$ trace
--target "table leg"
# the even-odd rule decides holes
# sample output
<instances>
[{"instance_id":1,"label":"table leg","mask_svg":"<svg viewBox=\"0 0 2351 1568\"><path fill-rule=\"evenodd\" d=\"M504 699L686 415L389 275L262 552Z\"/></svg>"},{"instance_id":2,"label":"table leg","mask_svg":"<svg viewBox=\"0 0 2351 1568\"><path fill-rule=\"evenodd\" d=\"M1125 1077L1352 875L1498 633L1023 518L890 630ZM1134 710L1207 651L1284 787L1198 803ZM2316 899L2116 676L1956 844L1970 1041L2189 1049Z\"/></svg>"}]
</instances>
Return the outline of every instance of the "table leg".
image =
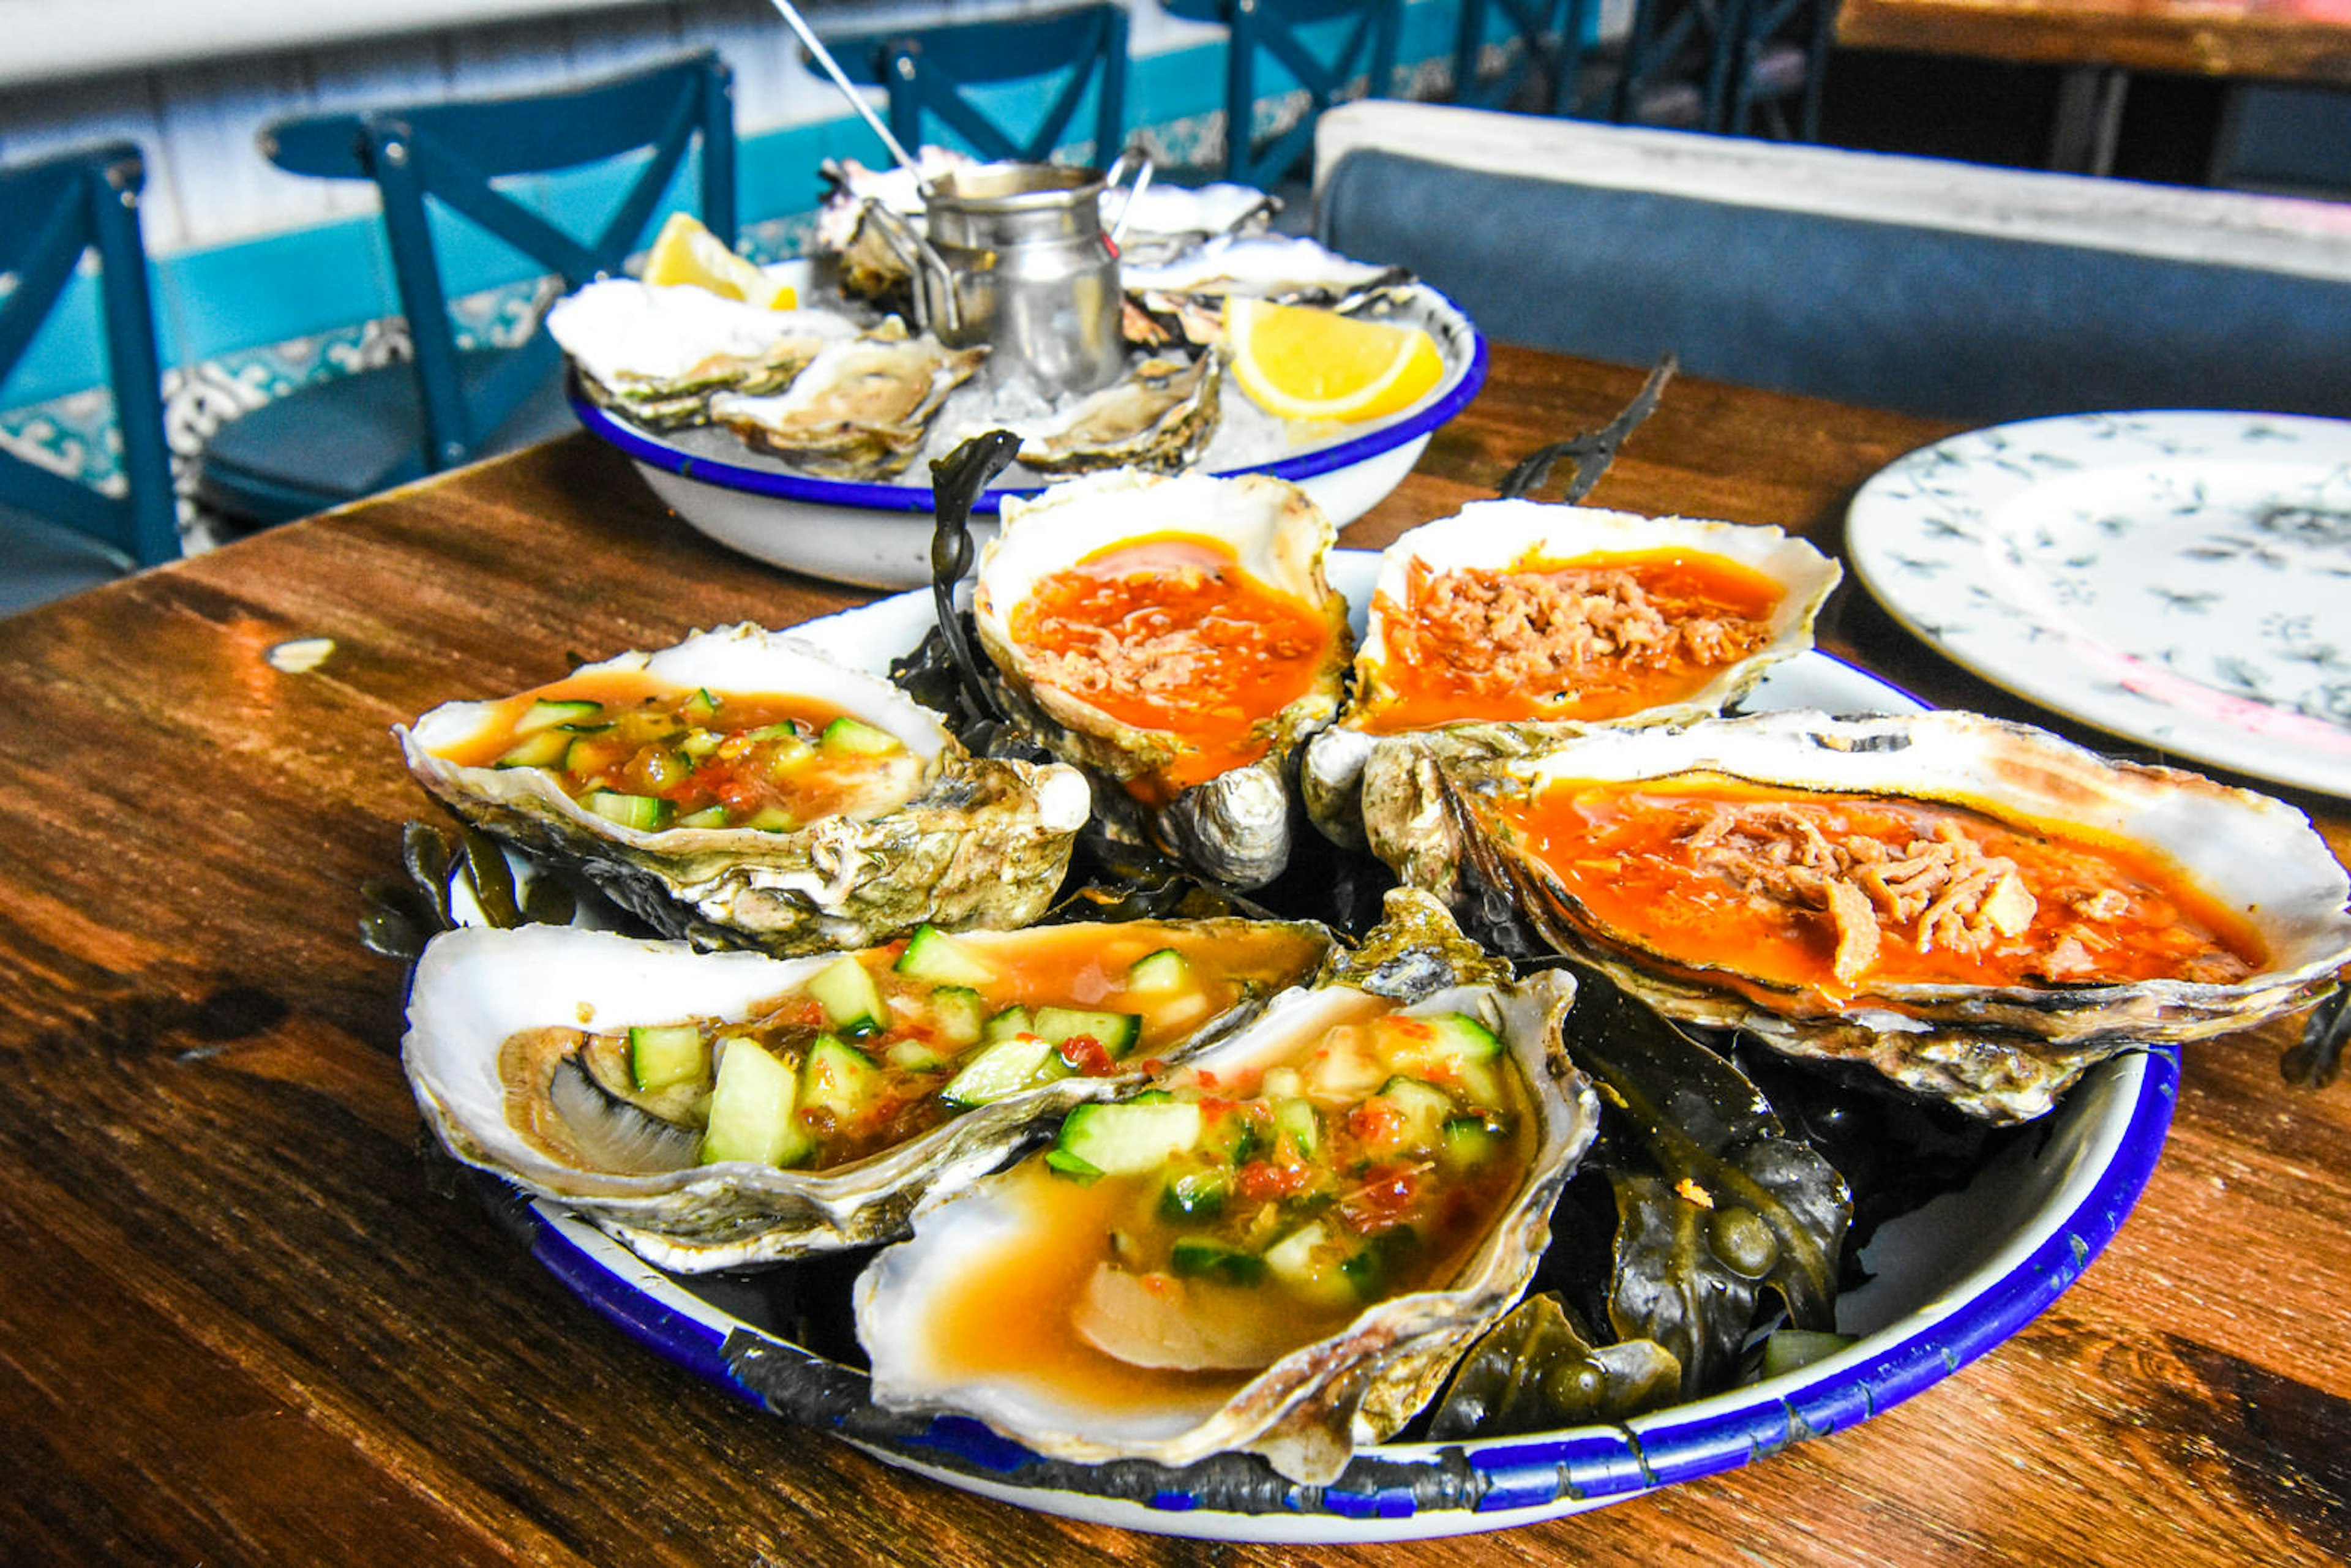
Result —
<instances>
[{"instance_id":1,"label":"table leg","mask_svg":"<svg viewBox=\"0 0 2351 1568\"><path fill-rule=\"evenodd\" d=\"M2112 173L2128 81L2127 72L2117 68L2093 65L2068 68L2061 78L2048 165L2052 170L2102 175Z\"/></svg>"}]
</instances>

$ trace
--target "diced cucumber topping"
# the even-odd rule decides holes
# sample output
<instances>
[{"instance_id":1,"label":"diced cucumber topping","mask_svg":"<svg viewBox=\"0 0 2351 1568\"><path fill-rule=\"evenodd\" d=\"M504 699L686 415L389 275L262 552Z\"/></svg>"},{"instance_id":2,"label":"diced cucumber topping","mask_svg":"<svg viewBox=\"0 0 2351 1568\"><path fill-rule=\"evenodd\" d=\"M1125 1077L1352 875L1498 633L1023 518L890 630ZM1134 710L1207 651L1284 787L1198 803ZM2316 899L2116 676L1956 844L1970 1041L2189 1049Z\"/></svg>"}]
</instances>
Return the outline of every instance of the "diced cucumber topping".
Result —
<instances>
[{"instance_id":1,"label":"diced cucumber topping","mask_svg":"<svg viewBox=\"0 0 2351 1568\"><path fill-rule=\"evenodd\" d=\"M988 1044L977 1050L940 1091L942 1100L954 1106L966 1107L999 1100L1040 1082L1068 1074L1050 1043L1032 1034L1020 1034Z\"/></svg>"},{"instance_id":2,"label":"diced cucumber topping","mask_svg":"<svg viewBox=\"0 0 2351 1568\"><path fill-rule=\"evenodd\" d=\"M572 743L572 737L560 730L544 729L525 737L498 758L495 766L500 768L558 768L564 762Z\"/></svg>"},{"instance_id":3,"label":"diced cucumber topping","mask_svg":"<svg viewBox=\"0 0 2351 1568\"><path fill-rule=\"evenodd\" d=\"M901 742L889 733L843 715L832 720L820 735L820 743L824 750L835 754L869 756L884 754L902 748Z\"/></svg>"},{"instance_id":4,"label":"diced cucumber topping","mask_svg":"<svg viewBox=\"0 0 2351 1568\"><path fill-rule=\"evenodd\" d=\"M1289 1234L1266 1249L1262 1256L1265 1265L1279 1278L1287 1281L1301 1282L1311 1279L1317 1271L1317 1255L1328 1236L1327 1228L1321 1221L1313 1221Z\"/></svg>"},{"instance_id":5,"label":"diced cucumber topping","mask_svg":"<svg viewBox=\"0 0 2351 1568\"><path fill-rule=\"evenodd\" d=\"M831 1033L819 1035L803 1062L799 1096L802 1109L829 1111L839 1126L861 1121L879 1089L880 1071L873 1060Z\"/></svg>"},{"instance_id":6,"label":"diced cucumber topping","mask_svg":"<svg viewBox=\"0 0 2351 1568\"><path fill-rule=\"evenodd\" d=\"M939 986L978 987L995 979L997 967L977 955L969 946L925 923L918 927L893 967L899 973Z\"/></svg>"},{"instance_id":7,"label":"diced cucumber topping","mask_svg":"<svg viewBox=\"0 0 2351 1568\"><path fill-rule=\"evenodd\" d=\"M681 705L680 713L688 722L696 725L707 725L716 717L720 701L705 688L699 688Z\"/></svg>"},{"instance_id":8,"label":"diced cucumber topping","mask_svg":"<svg viewBox=\"0 0 2351 1568\"><path fill-rule=\"evenodd\" d=\"M517 736L528 736L568 723L584 723L597 719L603 710L601 705L594 700L581 699L542 699L536 701L516 722L513 732Z\"/></svg>"},{"instance_id":9,"label":"diced cucumber topping","mask_svg":"<svg viewBox=\"0 0 2351 1568\"><path fill-rule=\"evenodd\" d=\"M716 753L723 742L723 736L707 729L697 728L690 731L678 741L678 747L683 753L698 762Z\"/></svg>"},{"instance_id":10,"label":"diced cucumber topping","mask_svg":"<svg viewBox=\"0 0 2351 1568\"><path fill-rule=\"evenodd\" d=\"M1088 1162L1056 1146L1045 1152L1044 1160L1050 1169L1083 1184L1088 1184L1100 1177L1102 1173Z\"/></svg>"},{"instance_id":11,"label":"diced cucumber topping","mask_svg":"<svg viewBox=\"0 0 2351 1568\"><path fill-rule=\"evenodd\" d=\"M1230 1178L1225 1171L1215 1168L1183 1172L1170 1178L1162 1189L1159 1207L1161 1216L1174 1222L1211 1219L1222 1213L1230 1191Z\"/></svg>"},{"instance_id":12,"label":"diced cucumber topping","mask_svg":"<svg viewBox=\"0 0 2351 1568\"><path fill-rule=\"evenodd\" d=\"M666 825L674 810L672 803L661 798L594 789L582 798L581 804L587 810L623 827L644 831L658 831Z\"/></svg>"},{"instance_id":13,"label":"diced cucumber topping","mask_svg":"<svg viewBox=\"0 0 2351 1568\"><path fill-rule=\"evenodd\" d=\"M1418 1246L1418 1238L1408 1226L1399 1226L1376 1235L1361 1249L1339 1263L1339 1273L1353 1285L1360 1300L1374 1301L1389 1293L1398 1270Z\"/></svg>"},{"instance_id":14,"label":"diced cucumber topping","mask_svg":"<svg viewBox=\"0 0 2351 1568\"><path fill-rule=\"evenodd\" d=\"M933 1028L939 1040L956 1051L978 1042L983 1037L987 1019L987 1002L978 991L962 986L942 986L929 993Z\"/></svg>"},{"instance_id":15,"label":"diced cucumber topping","mask_svg":"<svg viewBox=\"0 0 2351 1568\"><path fill-rule=\"evenodd\" d=\"M1458 1107L1444 1091L1419 1080L1399 1076L1389 1079L1376 1094L1364 1102L1372 1133L1366 1140L1366 1151L1374 1158L1390 1158L1405 1154L1434 1151L1441 1145L1444 1123L1458 1113Z\"/></svg>"},{"instance_id":16,"label":"diced cucumber topping","mask_svg":"<svg viewBox=\"0 0 2351 1568\"><path fill-rule=\"evenodd\" d=\"M920 1040L904 1040L893 1043L885 1049L884 1059L890 1067L905 1071L933 1071L944 1066L948 1059L937 1048Z\"/></svg>"},{"instance_id":17,"label":"diced cucumber topping","mask_svg":"<svg viewBox=\"0 0 2351 1568\"><path fill-rule=\"evenodd\" d=\"M1200 1142L1205 1119L1196 1103L1168 1101L1082 1105L1072 1111L1063 1123L1055 1146L1106 1175L1133 1175L1155 1170L1174 1155L1189 1151Z\"/></svg>"},{"instance_id":18,"label":"diced cucumber topping","mask_svg":"<svg viewBox=\"0 0 2351 1568\"><path fill-rule=\"evenodd\" d=\"M785 779L805 768L818 754L816 747L805 740L788 736L776 743L768 758L768 771L771 779Z\"/></svg>"},{"instance_id":19,"label":"diced cucumber topping","mask_svg":"<svg viewBox=\"0 0 2351 1568\"><path fill-rule=\"evenodd\" d=\"M676 819L673 826L678 829L722 829L727 826L728 812L725 806L714 804Z\"/></svg>"},{"instance_id":20,"label":"diced cucumber topping","mask_svg":"<svg viewBox=\"0 0 2351 1568\"><path fill-rule=\"evenodd\" d=\"M1130 968L1126 979L1127 990L1137 994L1157 996L1190 988L1193 984L1191 967L1182 952L1171 947L1159 949L1136 961Z\"/></svg>"},{"instance_id":21,"label":"diced cucumber topping","mask_svg":"<svg viewBox=\"0 0 2351 1568\"><path fill-rule=\"evenodd\" d=\"M801 825L799 820L787 810L773 804L767 804L762 806L745 821L744 827L758 831L775 832L786 832L797 831Z\"/></svg>"},{"instance_id":22,"label":"diced cucumber topping","mask_svg":"<svg viewBox=\"0 0 2351 1568\"><path fill-rule=\"evenodd\" d=\"M1447 1054L1474 1060L1489 1060L1499 1056L1504 1049L1501 1040L1481 1023L1467 1015L1456 1012L1432 1016L1422 1020L1436 1030L1437 1048Z\"/></svg>"},{"instance_id":23,"label":"diced cucumber topping","mask_svg":"<svg viewBox=\"0 0 2351 1568\"><path fill-rule=\"evenodd\" d=\"M1441 1132L1441 1157L1449 1166L1467 1167L1482 1164L1497 1156L1506 1145L1507 1129L1483 1116L1451 1116L1443 1123Z\"/></svg>"},{"instance_id":24,"label":"diced cucumber topping","mask_svg":"<svg viewBox=\"0 0 2351 1568\"><path fill-rule=\"evenodd\" d=\"M1037 1009L1033 1023L1034 1031L1056 1045L1084 1035L1093 1038L1114 1061L1132 1049L1141 1031L1141 1015L1103 1011L1093 1011L1049 1006Z\"/></svg>"},{"instance_id":25,"label":"diced cucumber topping","mask_svg":"<svg viewBox=\"0 0 2351 1568\"><path fill-rule=\"evenodd\" d=\"M873 978L854 956L845 954L811 977L806 983L807 991L822 1008L828 1026L841 1034L854 1037L880 1030L885 1019L884 1006Z\"/></svg>"},{"instance_id":26,"label":"diced cucumber topping","mask_svg":"<svg viewBox=\"0 0 2351 1568\"><path fill-rule=\"evenodd\" d=\"M701 1030L694 1024L632 1027L628 1032L628 1060L632 1085L641 1092L654 1092L682 1082L698 1080L707 1075L706 1056Z\"/></svg>"},{"instance_id":27,"label":"diced cucumber topping","mask_svg":"<svg viewBox=\"0 0 2351 1568\"><path fill-rule=\"evenodd\" d=\"M1277 1134L1288 1143L1301 1159L1313 1160L1322 1145L1321 1119L1313 1104L1303 1097L1279 1101L1274 1107L1274 1123Z\"/></svg>"},{"instance_id":28,"label":"diced cucumber topping","mask_svg":"<svg viewBox=\"0 0 2351 1568\"><path fill-rule=\"evenodd\" d=\"M1231 1284L1249 1285L1259 1283L1267 1269L1264 1260L1255 1254L1206 1239L1188 1238L1176 1241L1171 1250L1170 1270L1179 1277L1203 1277Z\"/></svg>"},{"instance_id":29,"label":"diced cucumber topping","mask_svg":"<svg viewBox=\"0 0 2351 1568\"><path fill-rule=\"evenodd\" d=\"M1017 1006L1008 1009L989 1019L984 1027L983 1038L991 1042L1034 1032L1033 1020L1027 1009Z\"/></svg>"},{"instance_id":30,"label":"diced cucumber topping","mask_svg":"<svg viewBox=\"0 0 2351 1568\"><path fill-rule=\"evenodd\" d=\"M747 1036L727 1039L719 1053L716 1077L700 1156L705 1165L736 1160L786 1166L806 1160L814 1146L796 1118L799 1078L793 1070Z\"/></svg>"}]
</instances>

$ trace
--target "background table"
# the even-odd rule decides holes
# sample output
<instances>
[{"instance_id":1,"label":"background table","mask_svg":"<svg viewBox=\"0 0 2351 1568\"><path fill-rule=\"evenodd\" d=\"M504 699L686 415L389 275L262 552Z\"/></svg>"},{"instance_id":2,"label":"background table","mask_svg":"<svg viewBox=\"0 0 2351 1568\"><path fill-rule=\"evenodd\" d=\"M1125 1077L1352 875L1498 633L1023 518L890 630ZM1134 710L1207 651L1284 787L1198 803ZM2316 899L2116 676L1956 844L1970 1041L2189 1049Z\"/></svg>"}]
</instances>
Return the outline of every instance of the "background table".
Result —
<instances>
[{"instance_id":1,"label":"background table","mask_svg":"<svg viewBox=\"0 0 2351 1568\"><path fill-rule=\"evenodd\" d=\"M784 625L862 598L732 557L663 513L620 459L580 437L473 468L0 623L0 1557L11 1562L266 1563L1282 1563L1277 1548L1208 1548L1045 1518L914 1479L729 1398L637 1347L538 1270L424 1152L398 1057L402 972L357 945L361 884L396 868L401 822L428 812L385 731L442 700L520 690L590 658L744 618ZM2049 1313L1962 1373L1865 1425L1739 1469L1566 1521L1428 1544L1415 1563L1583 1562L2324 1563L2351 1557L2350 1087L2312 1095L2279 1081L2283 1026L2190 1051L2169 1149L2122 1235ZM1594 503L1785 524L1834 549L1844 500L1867 475L1945 426L1680 380L1594 495ZM1531 448L1605 419L1634 392L1636 372L1504 349L1478 402L1436 438L1417 472L1343 540L1368 547L1485 494ZM2036 717L1913 643L1849 586L1823 627L1823 643L1934 700ZM335 648L308 674L275 668L269 649L315 636ZM2351 847L2351 810L2307 797L2339 856ZM1317 1563L1395 1562L1379 1548L1331 1548Z\"/></svg>"},{"instance_id":2,"label":"background table","mask_svg":"<svg viewBox=\"0 0 2351 1568\"><path fill-rule=\"evenodd\" d=\"M1842 0L1836 25L1837 43L1847 47L1896 49L2065 67L2050 161L2053 167L2102 174L2111 171L2129 71L2149 71L2312 84L2351 85L2351 0Z\"/></svg>"}]
</instances>

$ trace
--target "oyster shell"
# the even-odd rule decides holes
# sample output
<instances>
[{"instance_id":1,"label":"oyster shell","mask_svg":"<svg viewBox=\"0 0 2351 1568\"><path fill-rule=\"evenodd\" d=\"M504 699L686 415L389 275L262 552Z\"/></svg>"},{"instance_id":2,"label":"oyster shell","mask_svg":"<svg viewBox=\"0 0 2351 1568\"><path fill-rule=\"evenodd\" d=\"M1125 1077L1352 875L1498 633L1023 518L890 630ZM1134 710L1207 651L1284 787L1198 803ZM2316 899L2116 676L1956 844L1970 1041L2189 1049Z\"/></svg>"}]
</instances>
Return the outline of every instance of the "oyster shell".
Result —
<instances>
[{"instance_id":1,"label":"oyster shell","mask_svg":"<svg viewBox=\"0 0 2351 1568\"><path fill-rule=\"evenodd\" d=\"M810 361L783 392L769 396L723 394L711 400L710 415L756 449L778 455L816 474L846 478L886 478L902 472L917 451L947 395L976 373L988 352L984 346L950 350L930 333L909 338L903 323L892 317L880 328L854 340L830 345Z\"/></svg>"},{"instance_id":2,"label":"oyster shell","mask_svg":"<svg viewBox=\"0 0 2351 1568\"><path fill-rule=\"evenodd\" d=\"M584 387L593 400L646 426L664 430L705 419L711 396L724 391L755 395L785 387L829 344L852 339L860 329L847 318L819 310L769 310L691 286L655 287L630 278L607 278L590 284L559 301L548 315L547 328L578 369Z\"/></svg>"},{"instance_id":3,"label":"oyster shell","mask_svg":"<svg viewBox=\"0 0 2351 1568\"><path fill-rule=\"evenodd\" d=\"M1169 473L1195 465L1217 431L1221 366L1219 354L1210 350L1187 361L1179 356L1155 357L1131 367L1116 383L1079 400L1062 413L1023 424L1019 460L1032 470L1048 475L1077 474L1125 465Z\"/></svg>"},{"instance_id":4,"label":"oyster shell","mask_svg":"<svg viewBox=\"0 0 2351 1568\"><path fill-rule=\"evenodd\" d=\"M565 790L548 768L465 759L523 701L448 703L394 730L417 781L462 818L508 841L586 874L607 894L664 933L712 946L755 945L778 953L871 946L929 923L953 929L1024 925L1041 916L1064 872L1075 833L1088 817L1087 784L1073 768L971 757L931 714L878 678L845 669L799 641L745 624L698 633L661 652L624 653L581 668L541 695L607 677L638 677L659 689L737 697L786 696L818 702L898 739L904 750L876 762L828 813L778 831L747 827L629 826L590 810Z\"/></svg>"},{"instance_id":5,"label":"oyster shell","mask_svg":"<svg viewBox=\"0 0 2351 1568\"><path fill-rule=\"evenodd\" d=\"M1061 1176L1081 1136L1066 1122L1057 1148L956 1191L939 1190L913 1214L914 1239L880 1253L855 1286L858 1334L872 1363L872 1398L884 1408L950 1411L971 1416L1046 1455L1086 1463L1136 1458L1180 1466L1230 1448L1258 1452L1292 1480L1324 1485L1344 1469L1354 1445L1392 1436L1437 1390L1455 1359L1520 1297L1547 1241L1550 1210L1596 1128L1597 1097L1557 1044L1573 982L1558 969L1514 984L1427 900L1401 889L1364 954L1341 958L1315 987L1283 994L1250 1027L1200 1052L1164 1082L1178 1101L1220 1098L1224 1109L1202 1111L1197 1145L1089 1182ZM1409 1255L1398 1233L1420 1236L1426 1212L1382 1220L1338 1206L1304 1221L1236 1187L1218 1222L1248 1237L1257 1218L1273 1221L1253 1240L1193 1244L1196 1268L1176 1260L1147 1218L1168 1193L1196 1192L1219 1166L1221 1129L1265 1121L1263 1165L1314 1189L1324 1176L1292 1129L1303 1119L1328 1160L1347 1160L1338 1128L1414 1172L1447 1171L1447 1192L1479 1215L1462 1237L1428 1229L1421 1265L1354 1268L1364 1258ZM1516 1139L1510 1155L1489 1152L1466 1161L1419 1151L1421 1133L1346 1107L1405 1098L1369 1040L1442 1034L1458 1014L1472 1017L1501 1041L1489 1088L1415 1086L1453 1104L1495 1100L1511 1108L1479 1124Z\"/></svg>"},{"instance_id":6,"label":"oyster shell","mask_svg":"<svg viewBox=\"0 0 2351 1568\"><path fill-rule=\"evenodd\" d=\"M782 960L751 953L719 953L569 927L530 925L508 930L470 926L435 937L419 960L409 1004L402 1060L426 1122L456 1158L579 1208L653 1263L684 1271L745 1267L899 1235L910 1207L933 1186L954 1186L1001 1163L1037 1120L1134 1082L1143 1068L1104 1062L1099 1075L1035 1076L956 1113L939 1105L930 1119L893 1108L859 1157L789 1169L745 1158L703 1164L705 1129L691 1108L707 1078L646 1092L625 1069L628 1031L693 1025L722 1064L729 1038L765 1029L786 1043L777 1052L805 1086L826 1049L810 1039L811 981L842 960L837 954ZM998 1005L1071 1000L1149 1009L1134 1051L1176 1059L1253 1017L1268 994L1311 971L1329 944L1316 925L1227 920L1035 928L951 937L958 962L979 967L967 978ZM869 956L892 1021L865 1038L864 1069L887 1074L888 1104L921 1094L929 1105L984 1041L933 1062L888 1054L903 1041L939 1048L938 1018L924 1011L925 988L887 969L894 946ZM1140 956L1171 948L1186 954L1196 986L1136 998L1118 979ZM803 1086L795 1124L820 1139L835 1112L810 1116Z\"/></svg>"},{"instance_id":7,"label":"oyster shell","mask_svg":"<svg viewBox=\"0 0 2351 1568\"><path fill-rule=\"evenodd\" d=\"M1347 700L1333 724L1308 743L1300 784L1311 817L1328 837L1354 848L1364 844L1358 793L1364 764L1382 738L1464 722L1678 723L1719 713L1745 694L1771 665L1811 648L1814 619L1842 575L1836 563L1780 528L1513 500L1471 502L1458 515L1408 530L1384 551ZM1724 591L1750 597L1750 616L1677 612L1656 577L1645 587L1635 571L1695 561L1719 579Z\"/></svg>"},{"instance_id":8,"label":"oyster shell","mask_svg":"<svg viewBox=\"0 0 2351 1568\"><path fill-rule=\"evenodd\" d=\"M1337 710L1350 642L1345 603L1323 575L1333 528L1303 491L1270 476L1154 476L1123 469L1056 485L1031 500L1005 502L1002 531L983 551L974 594L975 625L1017 716L1055 756L1087 768L1102 784L1096 804L1114 831L1149 841L1228 887L1259 887L1279 873L1289 859L1291 795L1285 773L1297 745ZM1259 649L1215 662L1198 623L1214 608L1225 621L1253 620L1289 650L1280 685L1266 685ZM1114 631L1100 622L1101 604L1048 615L1048 593L1077 593L1092 585L1132 612ZM1219 594L1255 592L1258 603L1228 611Z\"/></svg>"},{"instance_id":9,"label":"oyster shell","mask_svg":"<svg viewBox=\"0 0 2351 1568\"><path fill-rule=\"evenodd\" d=\"M1787 1054L1869 1068L1902 1087L1997 1122L2041 1115L2088 1064L2133 1045L2201 1039L2256 1024L2309 1003L2351 956L2346 874L2302 814L2275 800L2178 770L2110 761L2042 731L1958 711L1853 720L1797 710L1672 727L1562 732L1505 726L1465 727L1375 751L1363 780L1364 818L1374 851L1404 878L1468 911L1498 897L1553 948L1595 965L1667 1017L1749 1031ZM1576 848L1584 829L1554 829L1529 814L1535 803L1589 790L1600 800L1625 780L1654 796L1730 800L1732 808L1694 807L1689 828L1660 847ZM1716 912L1676 923L1598 910L1610 896L1582 879L1596 867L1618 885L1668 862L1690 891L1656 895L1649 907ZM1802 824L1849 805L1848 816L1920 810L1885 852L1862 842L1872 829L1837 827L1815 848ZM1788 948L1739 940L1731 912L1761 900L1782 911ZM2105 861L2064 865L2067 844L2112 851ZM1691 903L1721 878L1720 906ZM1532 840L1556 831L1560 846L1547 857ZM2212 931L2202 948L2179 934Z\"/></svg>"}]
</instances>

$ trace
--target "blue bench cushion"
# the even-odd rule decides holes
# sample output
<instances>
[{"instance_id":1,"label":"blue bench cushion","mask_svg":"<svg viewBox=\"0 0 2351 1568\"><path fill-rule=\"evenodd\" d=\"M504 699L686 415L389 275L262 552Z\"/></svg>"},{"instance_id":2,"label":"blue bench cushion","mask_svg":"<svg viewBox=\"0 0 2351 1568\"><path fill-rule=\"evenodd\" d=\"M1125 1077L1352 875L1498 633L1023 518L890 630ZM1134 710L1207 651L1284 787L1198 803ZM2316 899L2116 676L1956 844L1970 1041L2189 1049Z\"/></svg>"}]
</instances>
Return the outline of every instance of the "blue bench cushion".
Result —
<instances>
[{"instance_id":1,"label":"blue bench cushion","mask_svg":"<svg viewBox=\"0 0 2351 1568\"><path fill-rule=\"evenodd\" d=\"M2044 235L1879 221L1857 214L1578 182L1572 170L1505 172L1358 144L1321 171L1317 222L1323 242L1352 256L1408 267L1455 300L1492 338L1638 365L1672 350L1691 374L1979 423L2100 409L2200 406L2351 415L2351 281L2253 265L2243 259L2100 247L2088 224Z\"/></svg>"}]
</instances>

